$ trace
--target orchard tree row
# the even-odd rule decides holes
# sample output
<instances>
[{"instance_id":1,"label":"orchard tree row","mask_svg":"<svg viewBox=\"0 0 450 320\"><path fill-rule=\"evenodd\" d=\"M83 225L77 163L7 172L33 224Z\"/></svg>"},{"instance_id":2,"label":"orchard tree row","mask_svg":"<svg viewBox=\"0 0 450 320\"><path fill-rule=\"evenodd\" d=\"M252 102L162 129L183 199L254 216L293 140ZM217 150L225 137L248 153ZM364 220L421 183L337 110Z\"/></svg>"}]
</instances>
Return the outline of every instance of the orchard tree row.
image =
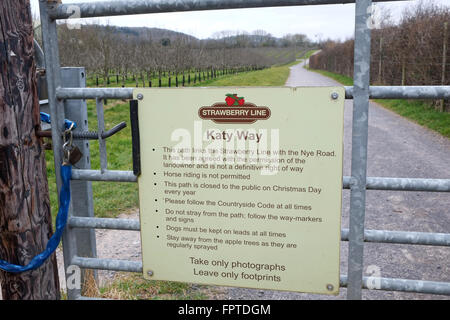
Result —
<instances>
[{"instance_id":1,"label":"orchard tree row","mask_svg":"<svg viewBox=\"0 0 450 320\"><path fill-rule=\"evenodd\" d=\"M200 40L188 35L161 29L137 28L125 28L108 25L88 24L75 29L72 25L62 24L58 27L61 66L85 66L88 78L93 79L95 85L107 85L111 83L117 83L123 86L126 82L133 81L138 86L161 86L162 82L169 86L176 86L217 77L218 75L263 69L275 64L282 64L294 61L299 54L314 45L308 39L305 35L288 35L282 38L276 38L261 30L256 31L251 34L235 32L222 32L214 34L212 39Z\"/></svg>"}]
</instances>

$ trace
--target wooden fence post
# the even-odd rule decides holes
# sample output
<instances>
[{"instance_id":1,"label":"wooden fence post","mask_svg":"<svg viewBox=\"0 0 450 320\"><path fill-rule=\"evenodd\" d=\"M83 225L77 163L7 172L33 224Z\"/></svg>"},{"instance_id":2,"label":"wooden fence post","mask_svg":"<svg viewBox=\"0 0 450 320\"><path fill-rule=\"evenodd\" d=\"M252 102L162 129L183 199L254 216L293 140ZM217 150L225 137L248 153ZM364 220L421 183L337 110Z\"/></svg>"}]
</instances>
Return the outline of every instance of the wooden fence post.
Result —
<instances>
[{"instance_id":1,"label":"wooden fence post","mask_svg":"<svg viewBox=\"0 0 450 320\"><path fill-rule=\"evenodd\" d=\"M0 258L14 264L27 265L33 257L44 250L52 233L49 193L46 172L46 165L43 146L36 134L36 129L40 126L39 103L35 76L36 70L34 59L32 19L29 0L1 0L0 6L0 67L2 71L0 77L0 250ZM0 279L3 299L26 300L60 299L60 292L56 256L52 255L39 269L17 274L0 271Z\"/></svg>"}]
</instances>

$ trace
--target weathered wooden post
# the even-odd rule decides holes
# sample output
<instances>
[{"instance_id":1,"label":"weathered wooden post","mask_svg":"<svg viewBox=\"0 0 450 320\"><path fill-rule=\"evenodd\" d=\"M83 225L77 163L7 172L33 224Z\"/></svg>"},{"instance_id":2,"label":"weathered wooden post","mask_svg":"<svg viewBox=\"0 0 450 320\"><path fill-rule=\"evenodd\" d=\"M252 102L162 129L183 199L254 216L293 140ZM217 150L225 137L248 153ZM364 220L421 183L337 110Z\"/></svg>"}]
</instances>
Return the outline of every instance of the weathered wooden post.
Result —
<instances>
[{"instance_id":1,"label":"weathered wooden post","mask_svg":"<svg viewBox=\"0 0 450 320\"><path fill-rule=\"evenodd\" d=\"M34 60L32 19L29 0L1 0L0 5L0 49L3 54L0 55L0 136L0 258L14 264L27 265L33 257L44 250L53 232L44 151L41 141L36 135L36 129L40 126L39 103L35 76L36 68ZM25 300L60 299L60 293L56 257L54 255L36 270L15 274L0 271L0 281L3 299Z\"/></svg>"}]
</instances>

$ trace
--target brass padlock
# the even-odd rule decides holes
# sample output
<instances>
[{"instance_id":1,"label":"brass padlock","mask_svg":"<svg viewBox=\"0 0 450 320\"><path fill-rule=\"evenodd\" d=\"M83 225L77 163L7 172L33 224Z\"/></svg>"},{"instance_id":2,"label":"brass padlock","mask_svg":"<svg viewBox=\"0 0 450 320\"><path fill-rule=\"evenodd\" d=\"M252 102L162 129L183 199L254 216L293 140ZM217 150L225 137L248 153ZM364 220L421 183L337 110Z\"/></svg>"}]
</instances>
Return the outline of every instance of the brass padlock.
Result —
<instances>
[{"instance_id":1,"label":"brass padlock","mask_svg":"<svg viewBox=\"0 0 450 320\"><path fill-rule=\"evenodd\" d=\"M83 156L82 152L80 150L77 146L73 146L73 148L70 152L69 159L69 161L71 165L75 165L76 163L80 161Z\"/></svg>"},{"instance_id":2,"label":"brass padlock","mask_svg":"<svg viewBox=\"0 0 450 320\"><path fill-rule=\"evenodd\" d=\"M76 163L80 161L83 156L82 152L80 150L77 146L73 145L67 146L68 160L71 165L75 165Z\"/></svg>"}]
</instances>

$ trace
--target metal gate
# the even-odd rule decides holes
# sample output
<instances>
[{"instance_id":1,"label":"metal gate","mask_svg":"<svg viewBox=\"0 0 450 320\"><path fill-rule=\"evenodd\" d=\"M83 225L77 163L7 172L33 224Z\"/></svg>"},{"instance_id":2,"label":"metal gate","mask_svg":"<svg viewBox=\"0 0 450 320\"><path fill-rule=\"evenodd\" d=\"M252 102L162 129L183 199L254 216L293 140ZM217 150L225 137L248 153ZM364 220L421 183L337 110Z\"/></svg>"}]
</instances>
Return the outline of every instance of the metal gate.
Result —
<instances>
[{"instance_id":1,"label":"metal gate","mask_svg":"<svg viewBox=\"0 0 450 320\"><path fill-rule=\"evenodd\" d=\"M450 192L450 179L422 179L366 177L367 161L368 119L369 99L450 99L450 86L370 86L370 65L371 31L368 22L371 16L372 0L145 0L126 0L62 4L55 0L39 0L48 90L48 101L53 122L52 139L58 193L61 187L60 166L62 162L62 135L64 118L68 117L87 126L87 117L84 99L96 99L98 115L97 120L100 133L104 130L102 99L132 99L132 88L83 88L85 74L82 68L60 68L56 26L59 19L97 17L151 13L265 7L356 3L355 16L354 87L345 87L347 99L353 99L352 147L351 176L344 177L343 188L351 190L349 228L341 231L341 240L349 242L348 273L340 276L340 287L347 287L347 299L361 299L362 288L370 288L369 278L363 276L363 258L364 242L444 246L450 246L450 234L373 230L364 230L366 190ZM79 145L86 156L79 166L86 169L73 169L72 180L73 199L67 227L63 239L64 262L67 277L67 268L72 265L88 269L142 272L142 266L140 262L96 258L94 228L140 231L139 222L125 219L113 219L97 218L93 217L91 181L137 182L137 178L132 171L107 170L106 141L99 135L101 170L90 170L88 141L82 141ZM435 294L450 295L450 283L390 278L376 278L379 286L375 289ZM79 289L68 289L68 299L85 299Z\"/></svg>"}]
</instances>

